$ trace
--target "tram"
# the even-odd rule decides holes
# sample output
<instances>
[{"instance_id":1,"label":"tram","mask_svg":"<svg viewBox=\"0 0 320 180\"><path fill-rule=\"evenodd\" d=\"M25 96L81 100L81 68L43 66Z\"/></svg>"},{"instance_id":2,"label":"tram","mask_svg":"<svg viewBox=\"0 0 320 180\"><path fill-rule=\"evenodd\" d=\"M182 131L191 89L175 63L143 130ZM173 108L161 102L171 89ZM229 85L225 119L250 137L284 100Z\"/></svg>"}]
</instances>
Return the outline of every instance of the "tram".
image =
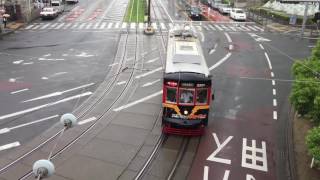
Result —
<instances>
[{"instance_id":1,"label":"tram","mask_svg":"<svg viewBox=\"0 0 320 180\"><path fill-rule=\"evenodd\" d=\"M163 133L190 136L198 136L203 134L204 128L208 123L210 105L214 97L211 90L211 76L204 57L199 39L197 37L192 27L188 25L178 26L169 31L169 33L165 71L163 81L163 93L162 104L163 108L162 123L163 127L162 128Z\"/></svg>"}]
</instances>

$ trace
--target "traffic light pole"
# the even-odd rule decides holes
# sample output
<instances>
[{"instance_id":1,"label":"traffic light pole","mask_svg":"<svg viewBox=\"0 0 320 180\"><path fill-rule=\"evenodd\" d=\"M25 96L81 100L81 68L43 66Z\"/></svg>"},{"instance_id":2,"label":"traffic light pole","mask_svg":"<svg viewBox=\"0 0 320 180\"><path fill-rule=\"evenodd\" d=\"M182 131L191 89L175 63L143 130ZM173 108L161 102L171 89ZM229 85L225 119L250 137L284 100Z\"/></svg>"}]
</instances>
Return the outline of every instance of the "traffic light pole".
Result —
<instances>
[{"instance_id":1,"label":"traffic light pole","mask_svg":"<svg viewBox=\"0 0 320 180\"><path fill-rule=\"evenodd\" d=\"M148 13L147 26L144 30L144 33L147 35L153 35L155 33L155 29L152 27L151 20L151 0L148 0Z\"/></svg>"},{"instance_id":2,"label":"traffic light pole","mask_svg":"<svg viewBox=\"0 0 320 180\"><path fill-rule=\"evenodd\" d=\"M151 0L148 0L148 18L147 22L148 20L148 25L151 25L151 11L150 10L151 8L150 3L151 5Z\"/></svg>"},{"instance_id":3,"label":"traffic light pole","mask_svg":"<svg viewBox=\"0 0 320 180\"><path fill-rule=\"evenodd\" d=\"M305 8L303 22L301 32L301 37L303 37L306 24L307 19L308 5L309 5L308 2L304 2L305 4Z\"/></svg>"}]
</instances>

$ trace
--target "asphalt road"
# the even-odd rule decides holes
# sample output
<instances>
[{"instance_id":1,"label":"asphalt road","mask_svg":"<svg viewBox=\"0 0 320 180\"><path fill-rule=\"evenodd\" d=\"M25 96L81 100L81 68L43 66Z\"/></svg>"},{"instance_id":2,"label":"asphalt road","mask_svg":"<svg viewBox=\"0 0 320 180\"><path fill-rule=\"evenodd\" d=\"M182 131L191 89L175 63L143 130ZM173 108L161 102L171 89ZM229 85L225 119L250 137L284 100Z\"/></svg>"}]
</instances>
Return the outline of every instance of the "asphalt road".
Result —
<instances>
[{"instance_id":1,"label":"asphalt road","mask_svg":"<svg viewBox=\"0 0 320 180\"><path fill-rule=\"evenodd\" d=\"M258 179L289 179L287 132L288 124L288 98L292 78L289 70L294 60L308 56L314 42L262 31L255 28L256 24L250 24L243 28L226 24L219 25L202 23L197 29L213 79L213 87L216 98L211 108L211 116L206 133L201 139L192 164L180 177L188 177L188 179L215 179L234 180L243 179L249 180ZM120 3L119 9L113 8L115 0L101 1L82 1L56 20L43 22L39 20L14 34L4 38L0 45L0 133L0 146L17 142L22 146L55 124L63 113L72 111L94 93L114 66L115 55L119 53L118 48L119 38L124 36L124 30L129 30L130 38L134 38L137 24L124 24L120 22L125 6L125 1ZM58 161L58 179L64 177L75 179L90 177L90 167L101 162L101 167L110 166L108 179L120 177L133 177L146 156L143 150L149 151L152 147L155 137L159 136L160 127L155 125L155 116L160 110L159 98L161 70L162 63L158 59L159 51L159 33L156 40L140 34L138 42L139 52L134 52L135 45L129 43L125 58L126 66L132 68L119 78L117 84L106 99L92 113L96 116L103 111L122 89L121 85L128 83L130 87L116 105L115 114L106 117L92 133L97 133L98 138L75 145L72 150L77 152L65 163ZM155 18L160 20L157 26L166 32L171 24L167 14L174 20L186 19L183 12L177 11L172 1L163 1L167 13L157 1ZM72 169L72 165L85 162L84 166L89 168L82 171L77 168L78 175L74 176L68 169ZM138 67L134 80L127 81L129 72L134 70L132 67ZM167 168L165 163L159 163L156 168L161 169ZM160 156L165 160L170 160L171 153ZM135 57L139 64L131 64L130 59ZM1 159L12 150L3 150ZM14 169L2 177L12 177ZM153 171L156 178L161 179L158 171ZM49 149L44 148L36 156L44 153ZM100 174L106 174L105 169L98 169ZM145 97L149 97L146 103L140 103ZM16 143L11 148L19 151ZM174 140L169 149L176 146ZM109 131L101 132L102 127ZM151 101L149 95L156 97ZM30 165L28 158L24 163ZM143 72L144 68L152 73ZM110 147L107 152L104 147ZM75 134L82 132L78 129ZM117 135L121 131L123 136Z\"/></svg>"}]
</instances>

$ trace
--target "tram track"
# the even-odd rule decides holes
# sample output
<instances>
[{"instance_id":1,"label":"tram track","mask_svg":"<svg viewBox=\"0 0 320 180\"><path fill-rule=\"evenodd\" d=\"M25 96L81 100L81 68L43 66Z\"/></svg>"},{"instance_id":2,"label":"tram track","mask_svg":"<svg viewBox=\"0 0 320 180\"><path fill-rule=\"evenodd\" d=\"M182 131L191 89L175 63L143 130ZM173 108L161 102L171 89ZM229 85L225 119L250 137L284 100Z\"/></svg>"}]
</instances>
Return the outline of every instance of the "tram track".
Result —
<instances>
[{"instance_id":1,"label":"tram track","mask_svg":"<svg viewBox=\"0 0 320 180\"><path fill-rule=\"evenodd\" d=\"M134 52L135 52L133 64L131 64L132 70L126 83L116 98L112 102L108 102L110 106L107 108L98 116L96 121L91 124L83 131L75 137L68 143L64 146L55 152L49 159L52 160L56 159L62 153L69 148L74 144L82 137L95 127L100 120L105 116L114 108L117 103L121 101L126 94L130 87L134 79L134 75L138 68L134 68L138 63L138 54L137 56L138 48L138 37L139 35L137 31L136 32L133 39L130 38L128 30L122 38L123 34L122 32L119 37L117 55L122 48L121 56L121 60L115 74L114 75L112 70L106 77L106 79L111 79L104 87L100 86L96 91L102 91L98 96L94 98L90 98L86 101L79 107L73 112L79 120L80 119L86 116L98 106L99 106L112 90L116 87L116 83L119 79L121 75L124 71L130 69L127 67L125 67L126 61L126 54L130 45L134 44L135 46ZM51 136L30 150L29 150L13 160L0 169L0 174L6 172L15 165L20 162L24 159L32 154L36 153L39 149L44 147L55 139L58 140L57 138L64 130L62 129L55 133ZM26 179L31 176L32 172L31 169L18 179ZM90 100L91 100L91 104L87 105ZM118 58L116 54L115 59Z\"/></svg>"}]
</instances>

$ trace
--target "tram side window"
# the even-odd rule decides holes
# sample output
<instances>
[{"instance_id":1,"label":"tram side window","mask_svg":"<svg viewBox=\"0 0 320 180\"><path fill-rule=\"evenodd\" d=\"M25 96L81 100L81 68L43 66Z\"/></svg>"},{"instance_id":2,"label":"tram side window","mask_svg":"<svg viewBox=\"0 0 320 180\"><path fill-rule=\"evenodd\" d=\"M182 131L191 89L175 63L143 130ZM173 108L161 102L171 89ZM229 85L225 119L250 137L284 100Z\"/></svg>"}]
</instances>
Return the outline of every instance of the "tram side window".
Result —
<instances>
[{"instance_id":1,"label":"tram side window","mask_svg":"<svg viewBox=\"0 0 320 180\"><path fill-rule=\"evenodd\" d=\"M177 90L176 88L167 88L166 98L166 102L172 103L176 103L177 102L176 98Z\"/></svg>"},{"instance_id":2,"label":"tram side window","mask_svg":"<svg viewBox=\"0 0 320 180\"><path fill-rule=\"evenodd\" d=\"M179 102L181 103L188 104L193 104L194 102L194 90L186 89L180 89L180 98Z\"/></svg>"},{"instance_id":3,"label":"tram side window","mask_svg":"<svg viewBox=\"0 0 320 180\"><path fill-rule=\"evenodd\" d=\"M208 100L208 93L207 89L203 88L205 89L197 89L197 99L196 97L197 101L197 104L207 104Z\"/></svg>"}]
</instances>

